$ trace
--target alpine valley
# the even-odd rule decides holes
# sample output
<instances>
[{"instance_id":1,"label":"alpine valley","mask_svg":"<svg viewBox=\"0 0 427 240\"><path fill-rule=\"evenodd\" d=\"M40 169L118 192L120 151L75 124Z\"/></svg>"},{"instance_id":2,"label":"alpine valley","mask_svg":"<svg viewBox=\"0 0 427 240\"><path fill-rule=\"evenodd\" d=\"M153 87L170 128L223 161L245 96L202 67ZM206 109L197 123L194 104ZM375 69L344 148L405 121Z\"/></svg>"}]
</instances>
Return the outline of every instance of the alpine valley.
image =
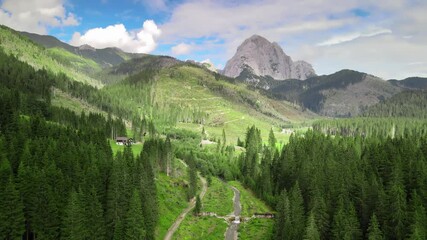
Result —
<instances>
[{"instance_id":1,"label":"alpine valley","mask_svg":"<svg viewBox=\"0 0 427 240\"><path fill-rule=\"evenodd\" d=\"M293 60L278 44L256 34L243 41L223 69L216 69L211 62L182 61L172 57L127 52L115 47L98 49L88 45L72 46L52 36L17 31L2 25L0 34L0 239L284 239L427 239L427 78L413 77L401 80L385 80L370 74L347 69L337 69L335 73L319 76L311 64L302 60Z\"/></svg>"}]
</instances>

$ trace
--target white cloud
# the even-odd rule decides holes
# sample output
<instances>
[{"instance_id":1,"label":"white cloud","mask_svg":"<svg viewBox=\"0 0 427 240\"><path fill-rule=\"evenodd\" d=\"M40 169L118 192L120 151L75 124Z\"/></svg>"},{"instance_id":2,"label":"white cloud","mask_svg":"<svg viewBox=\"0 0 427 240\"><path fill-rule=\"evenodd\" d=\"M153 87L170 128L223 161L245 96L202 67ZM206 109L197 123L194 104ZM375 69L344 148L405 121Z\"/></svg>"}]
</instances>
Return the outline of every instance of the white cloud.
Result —
<instances>
[{"instance_id":1,"label":"white cloud","mask_svg":"<svg viewBox=\"0 0 427 240\"><path fill-rule=\"evenodd\" d=\"M26 0L4 0L0 6L0 23L20 31L28 31L42 34L46 34L49 27L54 27L75 26L79 24L78 18L72 13L66 11L63 0L34 0L30 1Z\"/></svg>"},{"instance_id":2,"label":"white cloud","mask_svg":"<svg viewBox=\"0 0 427 240\"><path fill-rule=\"evenodd\" d=\"M190 45L185 43L181 43L176 45L171 48L172 54L176 56L181 55L189 54L190 53L192 49L192 45Z\"/></svg>"},{"instance_id":3,"label":"white cloud","mask_svg":"<svg viewBox=\"0 0 427 240\"><path fill-rule=\"evenodd\" d=\"M161 30L157 26L153 20L146 20L143 24L142 30L134 31L128 31L123 24L112 25L105 28L94 28L89 30L85 33L83 35L78 32L74 33L72 38L69 43L76 46L87 44L96 48L117 47L127 52L146 53L152 52L157 46L157 39L161 34Z\"/></svg>"},{"instance_id":4,"label":"white cloud","mask_svg":"<svg viewBox=\"0 0 427 240\"><path fill-rule=\"evenodd\" d=\"M399 76L406 76L415 75L427 71L420 69L425 65L413 65L411 69L407 62L416 62L425 59L426 52L427 31L423 30L427 24L427 1L394 0L386 4L382 1L372 0L349 0L343 1L338 4L332 0L306 0L302 1L280 0L238 1L216 0L202 0L198 1L188 1L178 5L171 11L169 20L161 26L163 31L162 43L166 44L177 45L183 42L197 42L192 48L191 53L194 59L210 58L217 64L225 63L234 53L243 40L254 34L262 35L271 41L278 42L287 54L294 59L305 60L311 62L319 73L331 73L344 68L348 68L363 71L386 78L394 75ZM385 45L379 39L389 39ZM373 62L376 58L382 61ZM357 14L361 11L367 14ZM407 67L397 67L403 65Z\"/></svg>"},{"instance_id":5,"label":"white cloud","mask_svg":"<svg viewBox=\"0 0 427 240\"><path fill-rule=\"evenodd\" d=\"M393 32L389 29L374 29L363 33L359 32L348 33L343 35L335 36L325 41L321 42L316 45L321 46L329 46L343 43L355 40L356 39L363 37L371 37L383 34L390 34Z\"/></svg>"}]
</instances>

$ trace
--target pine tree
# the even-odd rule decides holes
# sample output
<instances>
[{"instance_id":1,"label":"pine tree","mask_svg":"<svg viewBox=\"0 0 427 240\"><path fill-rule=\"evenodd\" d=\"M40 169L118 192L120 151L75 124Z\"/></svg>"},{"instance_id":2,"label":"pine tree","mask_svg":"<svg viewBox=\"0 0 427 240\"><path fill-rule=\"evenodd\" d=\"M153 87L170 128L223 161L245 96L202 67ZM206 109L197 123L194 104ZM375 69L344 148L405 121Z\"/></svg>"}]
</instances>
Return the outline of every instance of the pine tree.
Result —
<instances>
[{"instance_id":1,"label":"pine tree","mask_svg":"<svg viewBox=\"0 0 427 240\"><path fill-rule=\"evenodd\" d=\"M194 211L194 215L196 215L197 216L201 211L202 206L200 197L198 194L196 197L196 201Z\"/></svg>"},{"instance_id":2,"label":"pine tree","mask_svg":"<svg viewBox=\"0 0 427 240\"><path fill-rule=\"evenodd\" d=\"M288 196L286 189L284 189L279 197L277 207L276 205L277 213L275 228L275 239L281 240L284 239L289 239L290 234L292 226L290 220L290 204Z\"/></svg>"},{"instance_id":3,"label":"pine tree","mask_svg":"<svg viewBox=\"0 0 427 240\"><path fill-rule=\"evenodd\" d=\"M361 239L361 234L359 224L355 210L350 200L345 201L341 195L338 201L338 206L335 213L332 231L333 237L332 239L337 239L335 240L342 239L346 240L357 239Z\"/></svg>"},{"instance_id":4,"label":"pine tree","mask_svg":"<svg viewBox=\"0 0 427 240\"><path fill-rule=\"evenodd\" d=\"M277 141L274 134L273 129L273 128L270 129L269 138L269 146L272 150L273 152L276 147L276 143Z\"/></svg>"},{"instance_id":5,"label":"pine tree","mask_svg":"<svg viewBox=\"0 0 427 240\"><path fill-rule=\"evenodd\" d=\"M409 239L426 239L427 237L427 224L426 226L427 219L427 215L421 199L415 190L412 194L411 204L411 215L412 217L411 222Z\"/></svg>"},{"instance_id":6,"label":"pine tree","mask_svg":"<svg viewBox=\"0 0 427 240\"><path fill-rule=\"evenodd\" d=\"M322 240L323 239L327 239L327 235L329 230L329 216L324 198L322 196L319 192L320 191L315 191L317 192L314 197L313 200L314 204L313 205L312 212L313 212L316 223L316 225L321 235Z\"/></svg>"},{"instance_id":7,"label":"pine tree","mask_svg":"<svg viewBox=\"0 0 427 240\"><path fill-rule=\"evenodd\" d=\"M82 197L80 192L79 194L74 190L72 190L69 197L69 201L67 206L66 206L64 219L63 222L62 234L62 238L69 240L81 240L85 239L83 234L85 226L84 220L84 209L81 202Z\"/></svg>"},{"instance_id":8,"label":"pine tree","mask_svg":"<svg viewBox=\"0 0 427 240\"><path fill-rule=\"evenodd\" d=\"M133 192L132 197L130 201L130 205L125 220L125 239L136 240L141 240L145 239L146 231L145 232L144 219L141 204L141 200L138 191L135 189Z\"/></svg>"},{"instance_id":9,"label":"pine tree","mask_svg":"<svg viewBox=\"0 0 427 240\"><path fill-rule=\"evenodd\" d=\"M375 213L374 213L371 218L370 223L368 229L368 240L382 240L384 239L383 234L381 230L376 216Z\"/></svg>"},{"instance_id":10,"label":"pine tree","mask_svg":"<svg viewBox=\"0 0 427 240\"><path fill-rule=\"evenodd\" d=\"M304 235L305 224L304 207L303 197L302 196L298 181L297 181L291 191L289 201L290 199L290 219L292 223L291 235L291 239L301 239Z\"/></svg>"},{"instance_id":11,"label":"pine tree","mask_svg":"<svg viewBox=\"0 0 427 240\"><path fill-rule=\"evenodd\" d=\"M89 191L83 194L83 204L85 211L85 217L84 222L85 226L85 230L83 233L86 239L105 239L105 231L103 213L102 205L99 201L98 195L94 186Z\"/></svg>"},{"instance_id":12,"label":"pine tree","mask_svg":"<svg viewBox=\"0 0 427 240\"><path fill-rule=\"evenodd\" d=\"M8 181L4 187L4 189L0 189L1 194L0 195L0 239L21 239L25 231L25 222L23 208L23 204L18 191L15 186L12 176L10 176Z\"/></svg>"},{"instance_id":13,"label":"pine tree","mask_svg":"<svg viewBox=\"0 0 427 240\"><path fill-rule=\"evenodd\" d=\"M320 240L320 234L317 228L315 219L314 214L315 213L311 212L308 218L307 225L305 232L304 240Z\"/></svg>"}]
</instances>

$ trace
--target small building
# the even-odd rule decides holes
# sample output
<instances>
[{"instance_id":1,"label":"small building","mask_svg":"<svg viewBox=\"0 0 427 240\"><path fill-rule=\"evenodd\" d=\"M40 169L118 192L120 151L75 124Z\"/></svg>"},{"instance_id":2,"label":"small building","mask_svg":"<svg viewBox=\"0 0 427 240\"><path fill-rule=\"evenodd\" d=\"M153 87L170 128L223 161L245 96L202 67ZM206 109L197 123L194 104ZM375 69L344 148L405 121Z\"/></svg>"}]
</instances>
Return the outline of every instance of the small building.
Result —
<instances>
[{"instance_id":1,"label":"small building","mask_svg":"<svg viewBox=\"0 0 427 240\"><path fill-rule=\"evenodd\" d=\"M264 218L271 219L275 217L276 216L272 213L268 213L269 212L265 213L254 213L254 217L257 218Z\"/></svg>"},{"instance_id":2,"label":"small building","mask_svg":"<svg viewBox=\"0 0 427 240\"><path fill-rule=\"evenodd\" d=\"M126 137L116 137L116 144L119 145L126 145L128 142L128 138Z\"/></svg>"}]
</instances>

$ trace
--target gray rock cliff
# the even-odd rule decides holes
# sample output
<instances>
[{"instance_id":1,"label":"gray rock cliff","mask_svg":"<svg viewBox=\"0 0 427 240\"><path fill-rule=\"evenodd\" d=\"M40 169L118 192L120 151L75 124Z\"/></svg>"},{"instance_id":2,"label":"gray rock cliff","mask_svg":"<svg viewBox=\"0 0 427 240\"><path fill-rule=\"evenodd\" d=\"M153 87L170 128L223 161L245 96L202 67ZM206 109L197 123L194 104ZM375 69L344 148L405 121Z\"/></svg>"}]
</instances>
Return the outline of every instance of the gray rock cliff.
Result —
<instances>
[{"instance_id":1,"label":"gray rock cliff","mask_svg":"<svg viewBox=\"0 0 427 240\"><path fill-rule=\"evenodd\" d=\"M271 43L266 39L258 35L253 35L242 43L238 48L235 55L228 61L223 71L224 75L231 77L238 77L245 70L257 76L269 76L276 80L295 79L303 80L316 75L314 70L310 63L302 61L293 62L291 58L285 54L281 47L276 43Z\"/></svg>"}]
</instances>

